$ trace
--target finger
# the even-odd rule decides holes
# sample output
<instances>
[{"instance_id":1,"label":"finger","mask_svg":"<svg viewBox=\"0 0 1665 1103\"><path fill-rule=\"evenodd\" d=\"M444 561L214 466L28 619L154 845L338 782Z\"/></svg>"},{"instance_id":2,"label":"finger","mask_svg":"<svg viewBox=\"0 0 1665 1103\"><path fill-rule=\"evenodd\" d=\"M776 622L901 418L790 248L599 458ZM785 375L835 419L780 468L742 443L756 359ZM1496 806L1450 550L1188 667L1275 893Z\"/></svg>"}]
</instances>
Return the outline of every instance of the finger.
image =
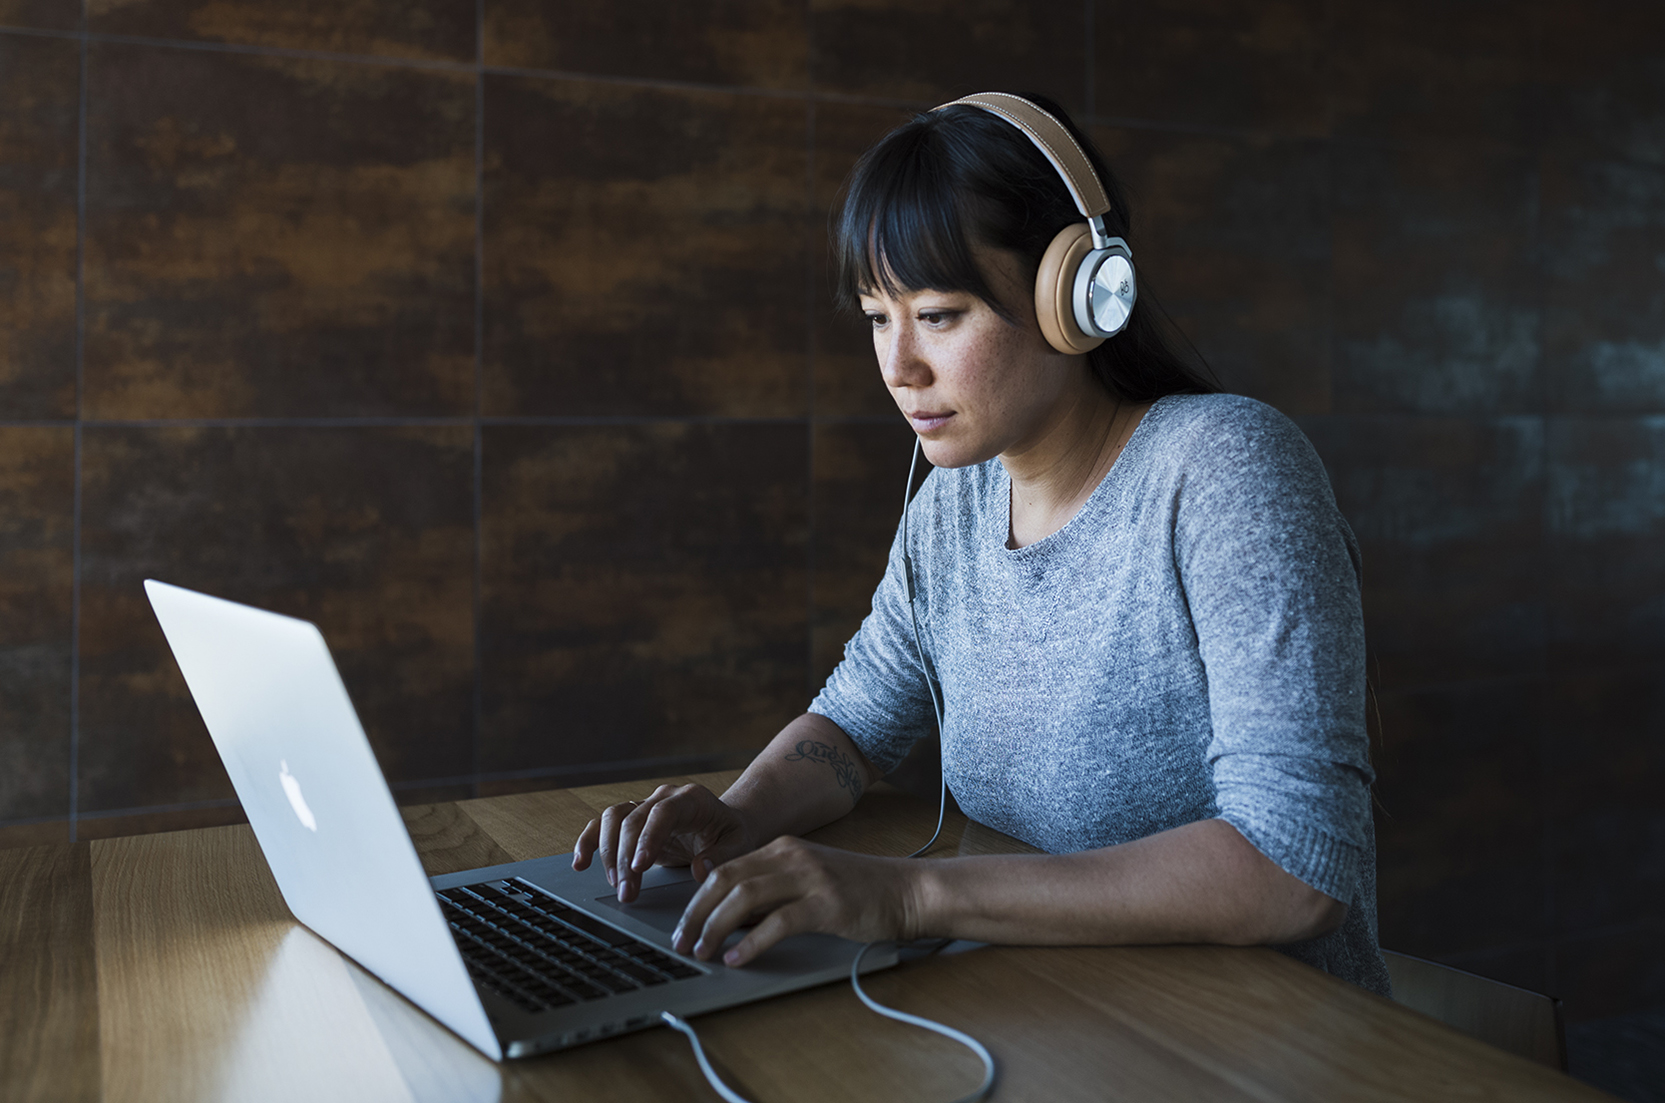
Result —
<instances>
[{"instance_id":1,"label":"finger","mask_svg":"<svg viewBox=\"0 0 1665 1103\"><path fill-rule=\"evenodd\" d=\"M599 820L591 819L580 833L575 843L572 868L577 871L587 869L599 843L600 825Z\"/></svg>"},{"instance_id":2,"label":"finger","mask_svg":"<svg viewBox=\"0 0 1665 1103\"><path fill-rule=\"evenodd\" d=\"M746 879L738 883L710 912L692 948L693 955L702 960L709 960L716 956L730 934L759 914L770 913L780 906L801 899L804 894L796 879L786 874L773 873Z\"/></svg>"},{"instance_id":3,"label":"finger","mask_svg":"<svg viewBox=\"0 0 1665 1103\"><path fill-rule=\"evenodd\" d=\"M618 840L621 823L629 811L633 810L634 802L612 805L604 809L601 815L598 849L609 885L617 885L617 866Z\"/></svg>"},{"instance_id":4,"label":"finger","mask_svg":"<svg viewBox=\"0 0 1665 1103\"><path fill-rule=\"evenodd\" d=\"M638 873L650 868L659 858L669 839L676 830L689 827L699 814L698 797L691 786L673 791L654 803L645 818L630 861L631 868Z\"/></svg>"},{"instance_id":5,"label":"finger","mask_svg":"<svg viewBox=\"0 0 1665 1103\"><path fill-rule=\"evenodd\" d=\"M703 875L696 872L701 884L686 907L673 936L673 946L680 953L690 953L713 911L736 886L753 877L765 875L776 869L782 857L782 840L777 840L765 848L724 857L720 852L726 848L719 846L706 852L704 860L706 866ZM697 872L701 863L697 860L694 864Z\"/></svg>"},{"instance_id":6,"label":"finger","mask_svg":"<svg viewBox=\"0 0 1665 1103\"><path fill-rule=\"evenodd\" d=\"M786 937L815 929L813 918L814 910L806 901L799 900L786 904L769 913L739 942L723 954L723 964L732 967L740 967L748 964Z\"/></svg>"},{"instance_id":7,"label":"finger","mask_svg":"<svg viewBox=\"0 0 1665 1103\"><path fill-rule=\"evenodd\" d=\"M726 895L741 881L757 863L747 856L715 868L702 878L699 887L685 908L684 913L673 933L673 948L680 953L690 953L710 914Z\"/></svg>"},{"instance_id":8,"label":"finger","mask_svg":"<svg viewBox=\"0 0 1665 1103\"><path fill-rule=\"evenodd\" d=\"M629 902L636 897L641 873L632 864L641 830L653 808L670 793L669 786L661 786L641 802L636 803L620 821L615 853L617 878L618 899L622 902Z\"/></svg>"}]
</instances>

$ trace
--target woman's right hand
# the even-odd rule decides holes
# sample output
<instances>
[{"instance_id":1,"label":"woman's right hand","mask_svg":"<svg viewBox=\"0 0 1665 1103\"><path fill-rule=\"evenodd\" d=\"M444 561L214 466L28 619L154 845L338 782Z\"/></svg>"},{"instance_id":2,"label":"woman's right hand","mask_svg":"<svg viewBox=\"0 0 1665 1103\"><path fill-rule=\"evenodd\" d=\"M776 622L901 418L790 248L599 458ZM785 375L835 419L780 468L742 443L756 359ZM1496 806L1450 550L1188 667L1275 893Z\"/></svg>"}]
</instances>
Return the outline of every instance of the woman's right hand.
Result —
<instances>
[{"instance_id":1,"label":"woman's right hand","mask_svg":"<svg viewBox=\"0 0 1665 1103\"><path fill-rule=\"evenodd\" d=\"M573 855L573 869L586 870L598 850L610 885L614 885L621 903L636 898L642 873L655 864L691 866L695 879L701 882L714 867L758 847L748 819L702 785L691 784L678 787L662 785L641 802L626 802L605 808L599 819L590 821L577 839Z\"/></svg>"}]
</instances>

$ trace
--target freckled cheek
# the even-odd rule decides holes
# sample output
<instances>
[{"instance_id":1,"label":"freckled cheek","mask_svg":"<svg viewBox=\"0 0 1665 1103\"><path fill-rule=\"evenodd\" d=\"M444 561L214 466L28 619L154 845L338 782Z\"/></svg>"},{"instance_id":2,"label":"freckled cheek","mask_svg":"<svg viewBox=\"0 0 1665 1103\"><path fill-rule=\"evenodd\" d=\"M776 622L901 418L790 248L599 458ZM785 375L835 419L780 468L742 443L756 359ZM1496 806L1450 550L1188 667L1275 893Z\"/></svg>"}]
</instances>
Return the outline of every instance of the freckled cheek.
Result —
<instances>
[{"instance_id":1,"label":"freckled cheek","mask_svg":"<svg viewBox=\"0 0 1665 1103\"><path fill-rule=\"evenodd\" d=\"M1025 385L1014 351L998 340L985 338L970 350L960 365L959 384L967 400L991 412L1006 411L1023 404Z\"/></svg>"}]
</instances>

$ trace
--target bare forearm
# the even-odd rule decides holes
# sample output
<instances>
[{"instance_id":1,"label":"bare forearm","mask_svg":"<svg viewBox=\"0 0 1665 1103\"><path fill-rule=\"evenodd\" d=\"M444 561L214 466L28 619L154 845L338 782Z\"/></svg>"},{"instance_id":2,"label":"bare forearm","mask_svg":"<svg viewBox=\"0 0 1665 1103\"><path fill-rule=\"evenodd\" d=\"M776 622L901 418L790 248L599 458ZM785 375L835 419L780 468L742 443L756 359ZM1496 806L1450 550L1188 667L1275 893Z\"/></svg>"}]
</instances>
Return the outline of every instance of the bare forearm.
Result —
<instances>
[{"instance_id":1,"label":"bare forearm","mask_svg":"<svg viewBox=\"0 0 1665 1103\"><path fill-rule=\"evenodd\" d=\"M753 845L761 845L781 835L802 835L847 814L869 786L881 777L837 724L817 714L805 713L787 725L751 764L738 780L722 795L722 800L745 816L756 836Z\"/></svg>"},{"instance_id":2,"label":"bare forearm","mask_svg":"<svg viewBox=\"0 0 1665 1103\"><path fill-rule=\"evenodd\" d=\"M1265 857L1225 821L1208 819L1119 846L1067 855L1019 855L920 861L915 877L916 933L1012 944L1126 944L1173 943L1278 944L1316 936L1340 924L1346 906L1303 884Z\"/></svg>"}]
</instances>

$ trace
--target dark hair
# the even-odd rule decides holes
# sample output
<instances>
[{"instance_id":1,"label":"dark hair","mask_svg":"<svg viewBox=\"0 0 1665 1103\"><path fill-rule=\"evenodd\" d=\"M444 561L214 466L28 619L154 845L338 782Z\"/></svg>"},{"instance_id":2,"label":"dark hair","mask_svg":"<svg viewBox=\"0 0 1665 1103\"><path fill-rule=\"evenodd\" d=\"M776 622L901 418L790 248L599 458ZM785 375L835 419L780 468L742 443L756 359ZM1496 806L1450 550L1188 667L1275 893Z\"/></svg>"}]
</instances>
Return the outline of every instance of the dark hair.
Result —
<instances>
[{"instance_id":1,"label":"dark hair","mask_svg":"<svg viewBox=\"0 0 1665 1103\"><path fill-rule=\"evenodd\" d=\"M845 309L856 309L860 293L879 288L892 295L904 290L963 291L977 296L1008 321L1017 321L1009 304L999 302L971 254L972 243L1008 250L1023 260L1031 287L1047 247L1063 227L1083 220L1059 174L1021 131L983 109L962 105L918 115L892 131L860 158L849 178L836 224L837 298ZM1113 395L1142 403L1173 393L1212 393L1220 390L1203 365L1199 369L1175 351L1177 331L1142 284L1126 329L1086 354L1094 375ZM1055 117L1076 136L1113 203L1105 222L1110 233L1134 243L1125 191L1091 142L1050 98L1028 94L1023 96Z\"/></svg>"}]
</instances>

